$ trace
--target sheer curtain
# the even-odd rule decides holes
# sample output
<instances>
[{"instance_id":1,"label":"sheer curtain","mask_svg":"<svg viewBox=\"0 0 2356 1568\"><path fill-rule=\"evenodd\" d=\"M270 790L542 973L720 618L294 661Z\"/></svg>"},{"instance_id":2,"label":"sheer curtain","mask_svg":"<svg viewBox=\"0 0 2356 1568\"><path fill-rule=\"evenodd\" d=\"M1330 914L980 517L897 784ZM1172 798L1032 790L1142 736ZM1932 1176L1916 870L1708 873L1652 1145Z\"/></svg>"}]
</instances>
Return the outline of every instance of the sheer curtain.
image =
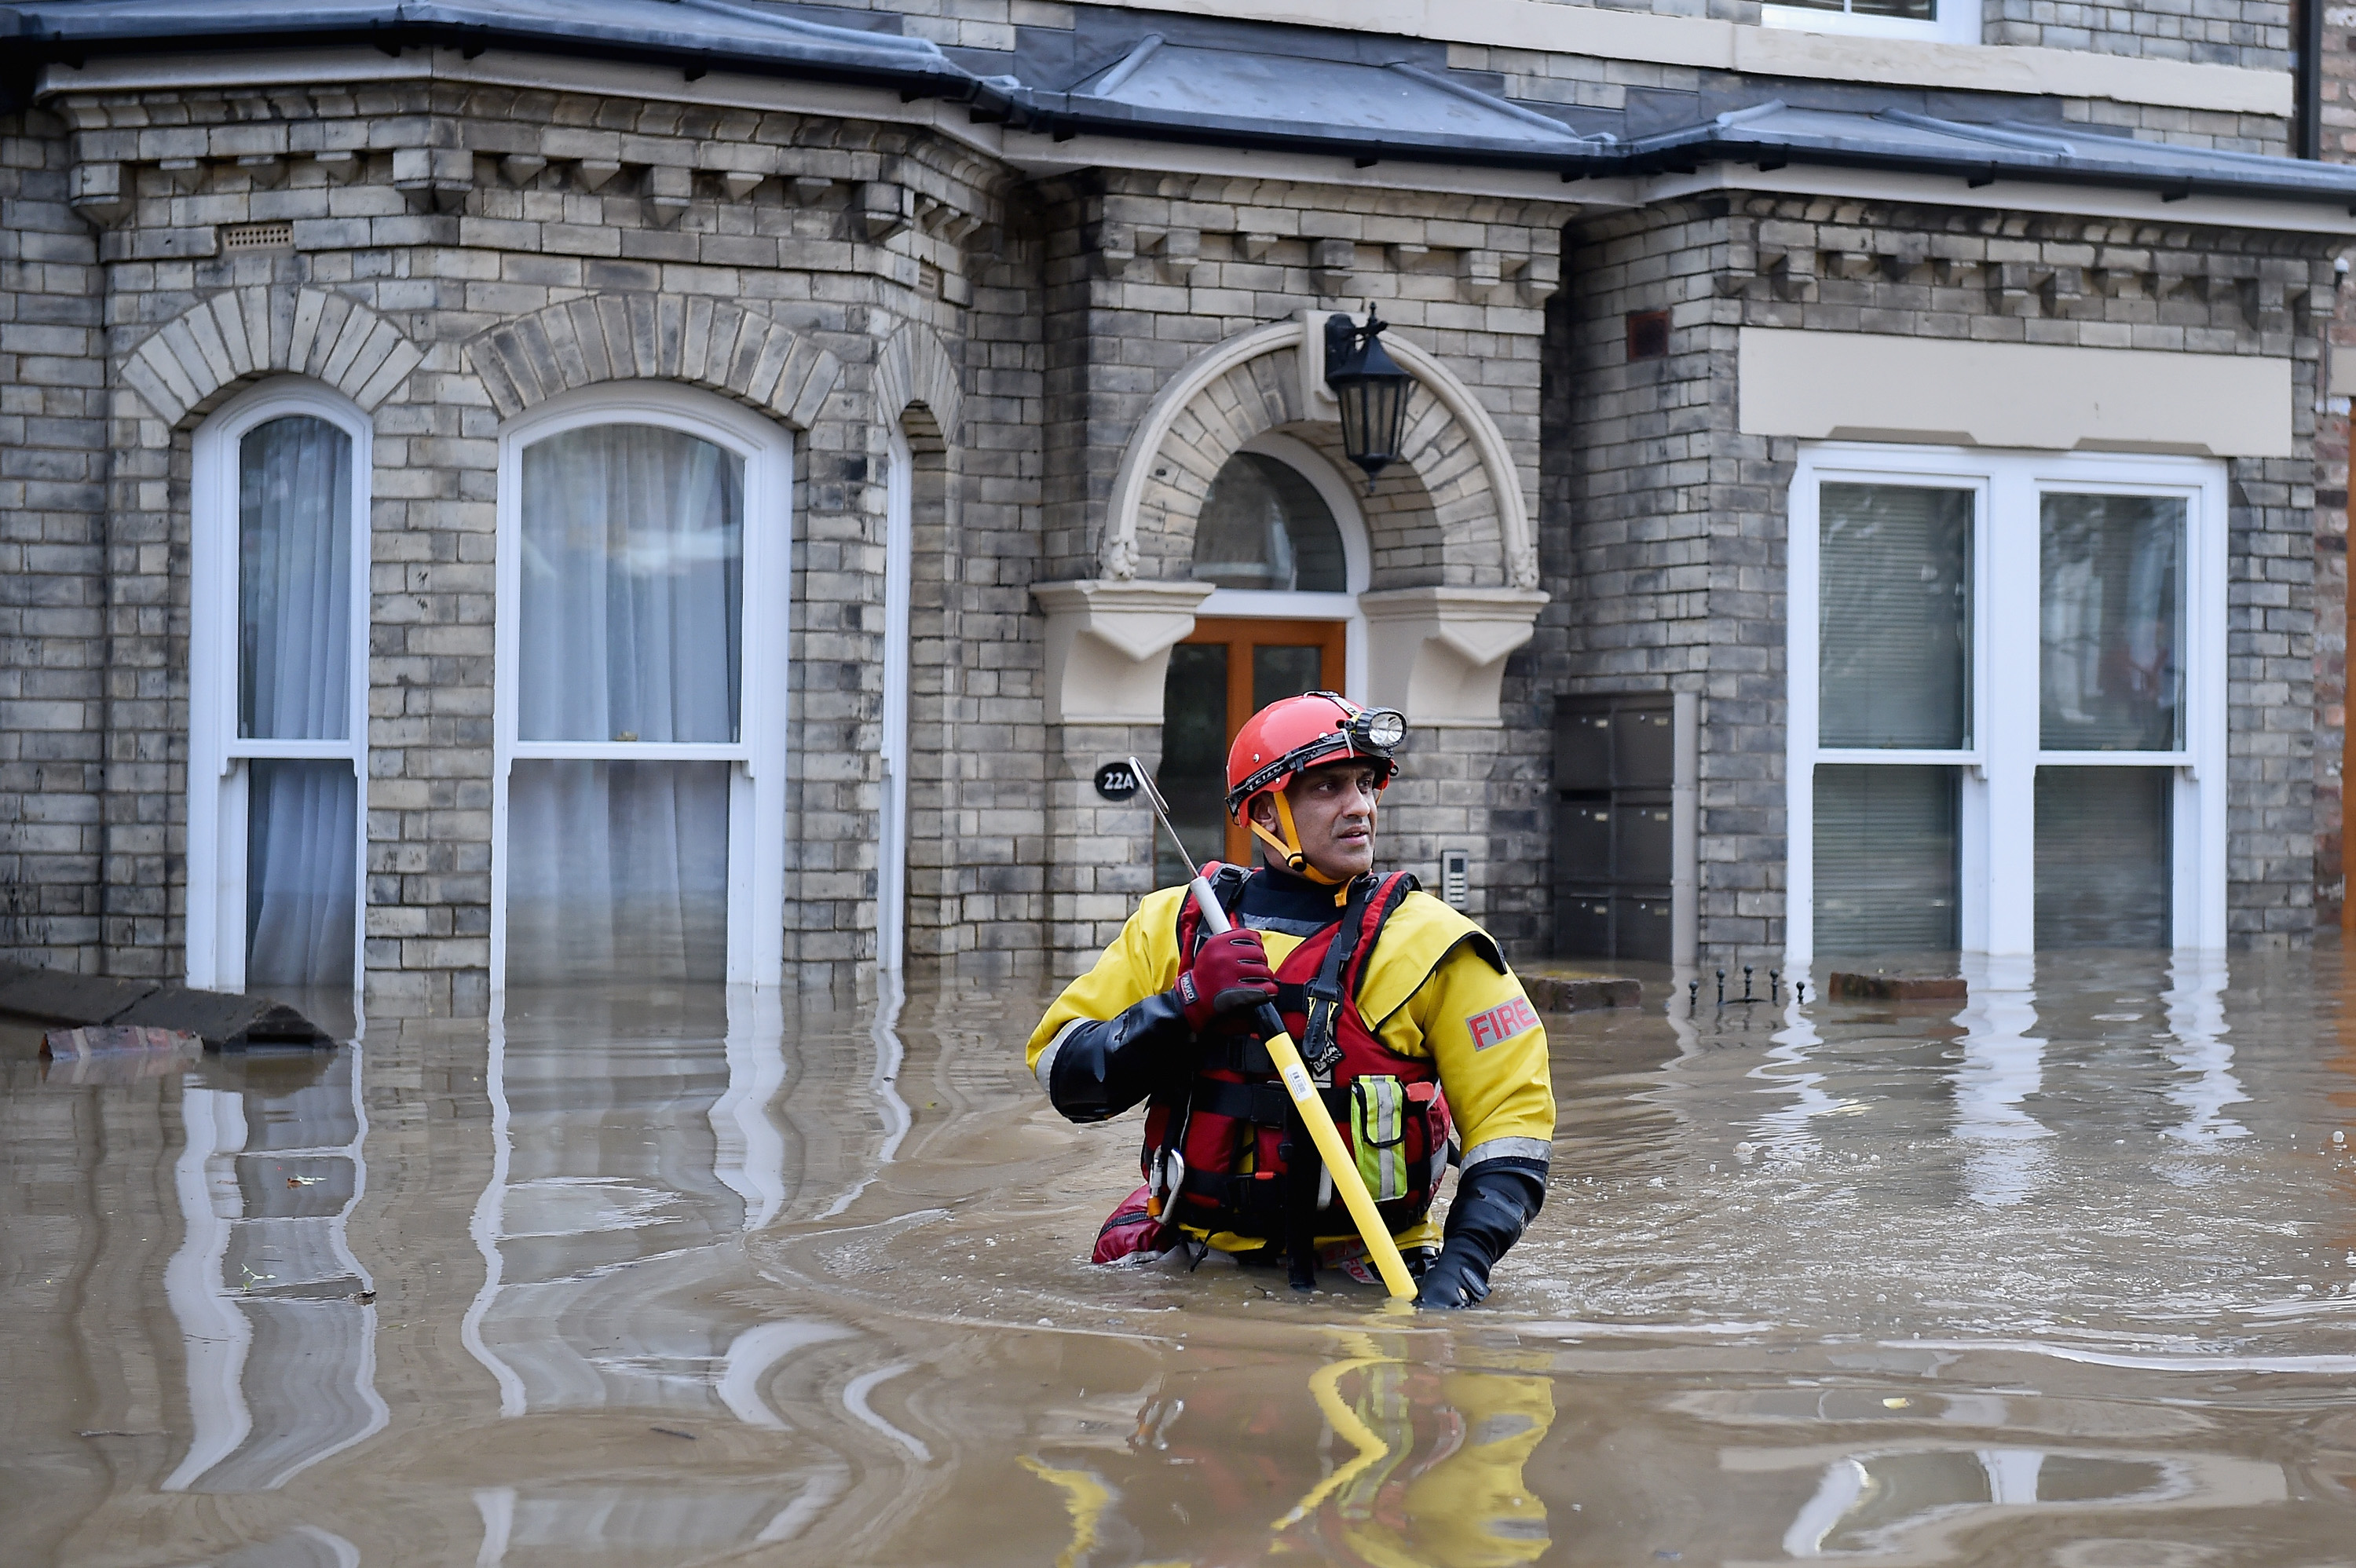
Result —
<instances>
[{"instance_id":1,"label":"sheer curtain","mask_svg":"<svg viewBox=\"0 0 2356 1568\"><path fill-rule=\"evenodd\" d=\"M613 424L565 432L528 447L522 455L518 740L610 745L612 759L518 759L509 773L507 977L511 986L618 979L723 979L730 763L629 760L634 743L736 741L741 731L743 459L704 440L664 427Z\"/></svg>"},{"instance_id":2,"label":"sheer curtain","mask_svg":"<svg viewBox=\"0 0 2356 1568\"><path fill-rule=\"evenodd\" d=\"M245 433L240 443L239 617L239 735L247 741L350 739L352 571L351 437L323 419L298 415L269 420ZM358 778L349 761L253 759L248 767L247 980L250 985L348 986L352 982L357 911Z\"/></svg>"}]
</instances>

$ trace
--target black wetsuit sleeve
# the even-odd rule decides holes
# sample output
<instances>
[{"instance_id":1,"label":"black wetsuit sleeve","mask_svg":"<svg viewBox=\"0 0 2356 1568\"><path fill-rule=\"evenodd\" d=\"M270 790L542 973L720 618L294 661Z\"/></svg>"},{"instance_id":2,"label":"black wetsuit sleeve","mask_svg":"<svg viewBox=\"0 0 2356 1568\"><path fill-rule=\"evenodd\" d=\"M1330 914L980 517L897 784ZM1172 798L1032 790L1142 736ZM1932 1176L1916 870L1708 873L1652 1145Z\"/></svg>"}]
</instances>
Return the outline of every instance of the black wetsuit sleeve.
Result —
<instances>
[{"instance_id":1,"label":"black wetsuit sleeve","mask_svg":"<svg viewBox=\"0 0 2356 1568\"><path fill-rule=\"evenodd\" d=\"M1194 1066L1195 1037L1174 994L1164 993L1144 998L1108 1020L1076 1019L1051 1043L1037 1071L1055 1108L1070 1121L1086 1124L1105 1120L1135 1105L1163 1086L1181 1083Z\"/></svg>"},{"instance_id":2,"label":"black wetsuit sleeve","mask_svg":"<svg viewBox=\"0 0 2356 1568\"><path fill-rule=\"evenodd\" d=\"M1440 1255L1424 1273L1417 1304L1430 1307L1457 1307L1479 1304L1489 1292L1489 1274L1495 1264L1518 1240L1544 1200L1544 1181L1533 1173L1489 1161L1462 1175L1444 1225L1444 1244Z\"/></svg>"}]
</instances>

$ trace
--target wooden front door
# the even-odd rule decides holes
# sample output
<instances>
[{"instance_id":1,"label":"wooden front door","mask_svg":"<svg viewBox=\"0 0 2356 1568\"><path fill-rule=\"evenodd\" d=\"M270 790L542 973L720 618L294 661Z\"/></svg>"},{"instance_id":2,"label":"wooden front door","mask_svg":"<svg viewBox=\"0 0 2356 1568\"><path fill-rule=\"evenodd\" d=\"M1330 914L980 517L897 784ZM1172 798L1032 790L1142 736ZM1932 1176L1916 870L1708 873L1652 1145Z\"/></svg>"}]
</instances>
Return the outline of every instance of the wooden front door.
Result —
<instances>
[{"instance_id":1,"label":"wooden front door","mask_svg":"<svg viewBox=\"0 0 2356 1568\"><path fill-rule=\"evenodd\" d=\"M1226 758L1236 736L1250 715L1277 699L1312 690L1341 691L1344 678L1345 622L1274 619L1201 618L1191 635L1173 649L1166 684L1163 752L1156 777L1190 857L1247 863L1254 858L1248 830L1226 819ZM1183 880L1183 868L1169 845L1157 840L1156 878L1158 886Z\"/></svg>"}]
</instances>

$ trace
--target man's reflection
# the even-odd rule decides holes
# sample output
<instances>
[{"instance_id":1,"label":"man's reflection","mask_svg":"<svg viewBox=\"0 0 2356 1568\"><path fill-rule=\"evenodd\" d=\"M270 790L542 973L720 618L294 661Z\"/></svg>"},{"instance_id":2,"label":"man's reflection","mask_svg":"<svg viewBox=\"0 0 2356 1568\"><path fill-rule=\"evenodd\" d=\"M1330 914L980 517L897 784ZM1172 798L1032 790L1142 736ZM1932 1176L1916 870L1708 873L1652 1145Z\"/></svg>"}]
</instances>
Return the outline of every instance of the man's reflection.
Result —
<instances>
[{"instance_id":1,"label":"man's reflection","mask_svg":"<svg viewBox=\"0 0 2356 1568\"><path fill-rule=\"evenodd\" d=\"M1537 1561L1551 1543L1546 1508L1526 1486L1524 1469L1556 1419L1552 1385L1547 1378L1488 1367L1460 1367L1409 1360L1401 1349L1352 1335L1344 1354L1312 1371L1306 1390L1273 1391L1264 1367L1222 1369L1171 1378L1142 1408L1124 1453L1024 1457L1023 1466L1057 1490L1073 1521L1073 1541L1057 1561L1072 1568L1102 1557L1108 1546L1128 1560L1239 1563L1283 1554L1383 1568L1501 1568ZM1296 1495L1311 1456L1320 1477ZM1269 1498L1295 1498L1271 1520Z\"/></svg>"}]
</instances>

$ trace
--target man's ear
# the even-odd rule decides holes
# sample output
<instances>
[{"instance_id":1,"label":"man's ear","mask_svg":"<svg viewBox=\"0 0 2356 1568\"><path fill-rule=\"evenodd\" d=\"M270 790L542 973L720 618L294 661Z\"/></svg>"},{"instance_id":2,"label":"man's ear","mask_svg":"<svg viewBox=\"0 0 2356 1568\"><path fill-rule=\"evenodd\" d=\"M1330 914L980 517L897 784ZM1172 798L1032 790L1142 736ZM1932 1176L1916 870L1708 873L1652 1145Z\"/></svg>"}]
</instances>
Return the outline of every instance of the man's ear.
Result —
<instances>
[{"instance_id":1,"label":"man's ear","mask_svg":"<svg viewBox=\"0 0 2356 1568\"><path fill-rule=\"evenodd\" d=\"M1248 807L1248 816L1250 820L1272 830L1279 825L1271 794L1263 792L1250 802Z\"/></svg>"}]
</instances>

